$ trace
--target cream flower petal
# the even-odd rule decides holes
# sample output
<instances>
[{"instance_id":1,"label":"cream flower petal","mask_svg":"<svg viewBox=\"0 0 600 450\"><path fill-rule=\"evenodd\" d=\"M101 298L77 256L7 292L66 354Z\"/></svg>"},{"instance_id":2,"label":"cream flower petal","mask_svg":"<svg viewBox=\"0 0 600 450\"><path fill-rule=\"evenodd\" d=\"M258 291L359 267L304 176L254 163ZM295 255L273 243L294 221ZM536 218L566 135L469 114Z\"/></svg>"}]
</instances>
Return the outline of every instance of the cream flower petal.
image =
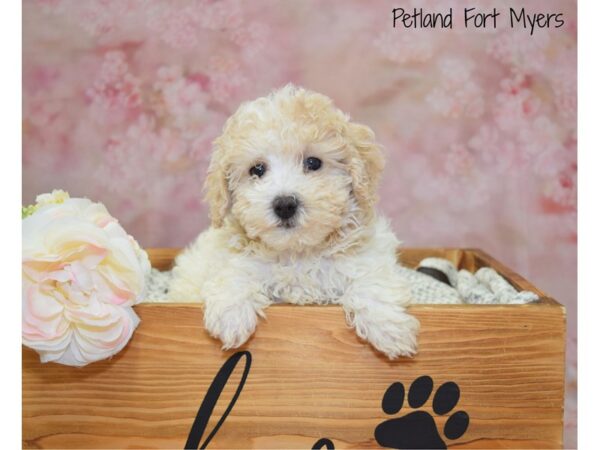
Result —
<instances>
[{"instance_id":1,"label":"cream flower petal","mask_svg":"<svg viewBox=\"0 0 600 450\"><path fill-rule=\"evenodd\" d=\"M70 326L64 317L64 306L51 295L47 293L37 285L31 285L24 288L23 317L22 330L23 328L23 340L26 345L39 351L52 350L56 352L64 352L67 347L70 336Z\"/></svg>"},{"instance_id":2,"label":"cream flower petal","mask_svg":"<svg viewBox=\"0 0 600 450\"><path fill-rule=\"evenodd\" d=\"M143 298L146 276L150 271L148 256L109 213L103 205L86 199L69 198L67 193L57 191L40 197L34 213L23 219L23 256L22 260L23 282L23 343L39 352L41 360L79 366L114 355L124 347L139 323L139 319L131 307Z\"/></svg>"},{"instance_id":3,"label":"cream flower petal","mask_svg":"<svg viewBox=\"0 0 600 450\"><path fill-rule=\"evenodd\" d=\"M109 358L123 349L128 342L140 322L139 318L131 307L119 308L115 307L121 314L120 318L112 329L112 340L104 341L102 339L103 334L95 333L82 327L75 329L73 338L69 347L63 355L55 361L64 364L76 366L83 366L91 362Z\"/></svg>"}]
</instances>

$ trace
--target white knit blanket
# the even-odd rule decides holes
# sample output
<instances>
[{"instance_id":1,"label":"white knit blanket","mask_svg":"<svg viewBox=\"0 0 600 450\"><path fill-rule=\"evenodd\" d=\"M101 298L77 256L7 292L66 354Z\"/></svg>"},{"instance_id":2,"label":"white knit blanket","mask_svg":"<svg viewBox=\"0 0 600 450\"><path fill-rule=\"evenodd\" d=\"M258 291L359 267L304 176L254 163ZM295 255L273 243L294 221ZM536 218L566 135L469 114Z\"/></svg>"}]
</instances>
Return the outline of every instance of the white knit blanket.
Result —
<instances>
[{"instance_id":1,"label":"white knit blanket","mask_svg":"<svg viewBox=\"0 0 600 450\"><path fill-rule=\"evenodd\" d=\"M401 267L401 274L411 289L413 303L424 304L522 304L540 300L536 294L528 291L518 291L499 274L491 268L480 268L475 274L463 269L459 271L450 261L440 258L425 258L418 266L437 270L445 274L449 281L449 285L414 269ZM171 276L170 270L162 272L153 268L147 282L147 293L145 303L155 303L168 302L167 294Z\"/></svg>"}]
</instances>

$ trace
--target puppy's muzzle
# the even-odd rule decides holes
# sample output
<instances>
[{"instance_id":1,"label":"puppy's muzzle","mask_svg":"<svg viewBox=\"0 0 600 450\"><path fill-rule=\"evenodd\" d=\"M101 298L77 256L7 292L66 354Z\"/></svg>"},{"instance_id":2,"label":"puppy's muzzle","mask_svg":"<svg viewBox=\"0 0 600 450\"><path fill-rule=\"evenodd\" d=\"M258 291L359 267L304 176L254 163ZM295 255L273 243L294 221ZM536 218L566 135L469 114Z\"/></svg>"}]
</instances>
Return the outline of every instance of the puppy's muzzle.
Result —
<instances>
[{"instance_id":1,"label":"puppy's muzzle","mask_svg":"<svg viewBox=\"0 0 600 450\"><path fill-rule=\"evenodd\" d=\"M291 196L279 196L274 199L272 204L273 210L277 216L284 222L289 221L296 215L299 206L299 202L295 196Z\"/></svg>"}]
</instances>

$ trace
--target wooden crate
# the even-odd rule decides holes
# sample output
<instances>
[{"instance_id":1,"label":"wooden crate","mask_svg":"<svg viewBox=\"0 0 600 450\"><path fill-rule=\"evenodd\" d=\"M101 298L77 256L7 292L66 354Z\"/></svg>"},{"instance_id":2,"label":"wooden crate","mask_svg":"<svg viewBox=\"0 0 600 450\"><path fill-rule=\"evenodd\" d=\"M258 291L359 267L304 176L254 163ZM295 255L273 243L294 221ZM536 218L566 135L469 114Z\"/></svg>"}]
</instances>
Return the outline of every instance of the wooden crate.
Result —
<instances>
[{"instance_id":1,"label":"wooden crate","mask_svg":"<svg viewBox=\"0 0 600 450\"><path fill-rule=\"evenodd\" d=\"M542 297L541 303L526 305L418 305L409 309L422 323L417 357L390 362L357 337L346 325L340 306L302 306L280 305L269 308L254 337L242 349L251 353L252 362L241 392L229 415L207 446L211 448L312 448L319 439L328 438L336 448L379 448L374 431L383 422L402 417L413 410L406 401L400 411L390 415L382 410L382 397L391 383L402 382L407 392L412 381L424 375L431 377L434 391L445 382L454 381L460 389L460 398L455 410L438 416L432 409L433 393L420 410L425 412L386 426L398 432L398 442L425 437L434 423L443 440L450 448L562 448L564 390L565 308L518 275L479 250L439 249L404 249L399 259L411 267L427 256L445 256L469 271L489 265L505 276L516 288L534 291ZM127 347L114 358L79 369L50 363L43 366L34 352L23 347L23 448L184 448L200 405L221 367L236 351L221 352L219 343L208 336L202 327L202 308L194 304L146 304L135 308L142 321ZM243 353L219 398L200 442L206 439L224 413L240 385L248 357ZM470 416L467 431L458 439L447 439L443 430L451 415L460 410ZM150 251L153 265L168 269L177 250L158 249Z\"/></svg>"}]
</instances>

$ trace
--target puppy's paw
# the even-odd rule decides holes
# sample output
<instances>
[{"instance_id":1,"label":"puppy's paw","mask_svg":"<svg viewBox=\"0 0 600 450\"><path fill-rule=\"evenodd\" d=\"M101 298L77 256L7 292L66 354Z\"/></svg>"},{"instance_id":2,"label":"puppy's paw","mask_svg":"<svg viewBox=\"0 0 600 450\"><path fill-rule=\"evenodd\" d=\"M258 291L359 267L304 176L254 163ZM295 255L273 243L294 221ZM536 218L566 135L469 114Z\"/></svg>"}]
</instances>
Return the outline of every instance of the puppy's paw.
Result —
<instances>
[{"instance_id":1,"label":"puppy's paw","mask_svg":"<svg viewBox=\"0 0 600 450\"><path fill-rule=\"evenodd\" d=\"M409 315L405 315L405 319L400 323L391 323L382 329L376 329L371 331L369 340L375 348L385 354L390 359L394 359L401 356L410 357L414 356L417 351L417 337L420 326L419 320Z\"/></svg>"},{"instance_id":2,"label":"puppy's paw","mask_svg":"<svg viewBox=\"0 0 600 450\"><path fill-rule=\"evenodd\" d=\"M205 326L210 335L221 340L223 350L237 348L244 344L255 331L258 319L256 312L252 306L246 303L240 303L225 309L221 309L215 306L211 306L207 305L204 316Z\"/></svg>"},{"instance_id":3,"label":"puppy's paw","mask_svg":"<svg viewBox=\"0 0 600 450\"><path fill-rule=\"evenodd\" d=\"M362 338L366 340L379 351L383 353L390 359L394 359L401 356L410 357L414 356L417 351L417 336L420 328L420 324L418 320L405 312L402 308L386 308L386 310L355 312L350 320L351 324L355 327L357 334Z\"/></svg>"}]
</instances>

